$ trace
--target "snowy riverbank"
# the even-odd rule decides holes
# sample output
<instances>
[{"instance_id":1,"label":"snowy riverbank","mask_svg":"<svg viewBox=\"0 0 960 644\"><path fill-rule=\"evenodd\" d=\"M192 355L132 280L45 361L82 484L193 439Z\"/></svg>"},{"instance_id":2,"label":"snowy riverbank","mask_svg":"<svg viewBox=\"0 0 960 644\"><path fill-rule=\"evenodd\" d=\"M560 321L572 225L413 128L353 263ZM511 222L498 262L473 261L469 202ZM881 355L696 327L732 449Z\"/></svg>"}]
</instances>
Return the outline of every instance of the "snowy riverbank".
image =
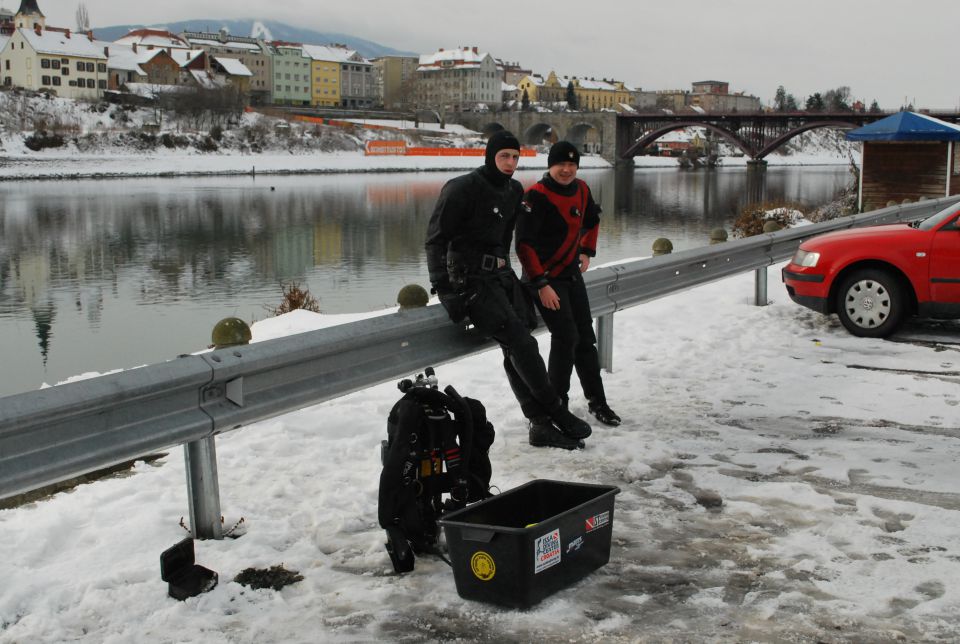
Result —
<instances>
[{"instance_id":1,"label":"snowy riverbank","mask_svg":"<svg viewBox=\"0 0 960 644\"><path fill-rule=\"evenodd\" d=\"M0 181L22 180L236 175L249 174L295 174L452 171L472 169L482 164L482 157L367 156L362 152L347 151L306 154L277 153L241 154L202 153L193 151L163 153L99 154L43 152L0 157ZM796 154L788 156L771 156L768 161L769 166L788 165L844 165L849 162L841 157L824 154ZM636 157L636 168L651 168L678 167L675 159L667 157ZM546 153L521 159L521 169L547 169ZM612 167L601 157L586 155L581 158L581 167L585 169ZM721 167L744 167L748 159L744 157L725 157Z\"/></svg>"},{"instance_id":2,"label":"snowy riverbank","mask_svg":"<svg viewBox=\"0 0 960 644\"><path fill-rule=\"evenodd\" d=\"M159 570L159 553L186 535L177 522L188 512L182 449L151 464L139 463L129 475L103 480L0 514L0 642L436 642L440 641L553 642L860 642L955 641L960 635L960 560L956 551L960 506L956 489L958 382L957 325L914 324L891 342L851 337L836 321L793 304L778 283L776 266L769 270L771 306L753 307L753 274L747 273L616 313L613 373L605 376L609 400L626 421L618 428L597 427L584 452L530 448L522 418L504 380L497 349L436 368L440 381L484 402L498 433L491 452L495 483L502 491L538 477L618 485L610 564L528 611L509 611L458 598L450 569L436 557L421 557L413 574L393 575L376 519L379 450L388 411L400 394L392 382L224 434L217 441L222 506L229 526L244 516L242 538L197 543L197 562L219 572L221 582L212 592L180 603L169 598ZM358 318L296 313L254 324L255 341ZM243 568L282 565L305 578L281 591L251 590L231 581ZM571 409L584 415L586 406L575 384Z\"/></svg>"}]
</instances>

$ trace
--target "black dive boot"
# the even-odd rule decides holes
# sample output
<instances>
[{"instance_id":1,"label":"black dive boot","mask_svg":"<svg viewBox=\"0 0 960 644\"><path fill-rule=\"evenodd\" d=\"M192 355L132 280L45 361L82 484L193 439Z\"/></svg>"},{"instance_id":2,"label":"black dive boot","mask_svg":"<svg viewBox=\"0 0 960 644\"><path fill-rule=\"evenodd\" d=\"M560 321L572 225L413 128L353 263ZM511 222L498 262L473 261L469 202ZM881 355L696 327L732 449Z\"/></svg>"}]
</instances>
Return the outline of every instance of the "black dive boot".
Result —
<instances>
[{"instance_id":1,"label":"black dive boot","mask_svg":"<svg viewBox=\"0 0 960 644\"><path fill-rule=\"evenodd\" d=\"M621 419L609 406L604 400L599 402L589 402L589 411L602 423L609 426L617 426L621 424Z\"/></svg>"},{"instance_id":2,"label":"black dive boot","mask_svg":"<svg viewBox=\"0 0 960 644\"><path fill-rule=\"evenodd\" d=\"M558 398L557 404L548 412L551 420L560 431L571 438L578 439L583 439L590 436L592 432L590 425L570 412Z\"/></svg>"},{"instance_id":3,"label":"black dive boot","mask_svg":"<svg viewBox=\"0 0 960 644\"><path fill-rule=\"evenodd\" d=\"M529 435L529 442L531 446L540 447L555 447L568 450L583 449L585 445L583 440L576 439L566 435L554 426L554 424L549 417L537 417L530 420Z\"/></svg>"}]
</instances>

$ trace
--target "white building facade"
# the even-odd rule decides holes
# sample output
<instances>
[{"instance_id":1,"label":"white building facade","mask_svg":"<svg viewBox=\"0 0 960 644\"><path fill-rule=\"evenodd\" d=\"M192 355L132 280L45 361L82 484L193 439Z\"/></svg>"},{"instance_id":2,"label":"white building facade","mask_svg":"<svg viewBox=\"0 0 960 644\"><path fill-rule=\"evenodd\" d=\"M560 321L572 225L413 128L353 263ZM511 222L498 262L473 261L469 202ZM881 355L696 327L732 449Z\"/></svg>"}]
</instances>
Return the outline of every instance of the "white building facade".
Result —
<instances>
[{"instance_id":1,"label":"white building facade","mask_svg":"<svg viewBox=\"0 0 960 644\"><path fill-rule=\"evenodd\" d=\"M439 50L435 54L421 55L417 72L417 102L419 108L443 111L465 111L478 109L482 106L498 107L502 99L502 83L495 59L488 53L479 52L477 47L448 50Z\"/></svg>"}]
</instances>

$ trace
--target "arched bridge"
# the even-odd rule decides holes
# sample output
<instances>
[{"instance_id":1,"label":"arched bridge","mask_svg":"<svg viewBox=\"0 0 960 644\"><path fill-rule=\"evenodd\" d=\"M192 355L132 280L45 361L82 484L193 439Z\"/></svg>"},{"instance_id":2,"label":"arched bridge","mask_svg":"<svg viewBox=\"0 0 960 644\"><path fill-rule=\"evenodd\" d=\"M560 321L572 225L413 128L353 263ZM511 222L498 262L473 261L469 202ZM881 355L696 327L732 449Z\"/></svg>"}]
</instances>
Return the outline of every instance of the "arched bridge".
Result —
<instances>
[{"instance_id":1,"label":"arched bridge","mask_svg":"<svg viewBox=\"0 0 960 644\"><path fill-rule=\"evenodd\" d=\"M820 128L853 129L886 117L890 113L826 112L786 112L675 114L652 113L648 114L630 114L567 112L499 112L495 113L460 113L450 119L487 135L499 129L507 129L516 134L524 145L548 144L561 139L570 140L588 152L598 153L613 164L629 163L650 145L669 132L690 127L705 128L744 152L746 156L759 161L799 134ZM931 113L933 117L953 123L960 123L960 113Z\"/></svg>"}]
</instances>

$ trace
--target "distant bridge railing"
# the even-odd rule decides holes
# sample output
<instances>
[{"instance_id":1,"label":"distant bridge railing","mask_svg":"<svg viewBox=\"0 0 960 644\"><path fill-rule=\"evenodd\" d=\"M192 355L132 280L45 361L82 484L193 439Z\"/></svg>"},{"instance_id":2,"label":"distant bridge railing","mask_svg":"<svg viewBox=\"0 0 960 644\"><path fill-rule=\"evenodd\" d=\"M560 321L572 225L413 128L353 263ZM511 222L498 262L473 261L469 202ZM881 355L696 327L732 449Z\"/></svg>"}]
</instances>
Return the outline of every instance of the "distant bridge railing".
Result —
<instances>
[{"instance_id":1,"label":"distant bridge railing","mask_svg":"<svg viewBox=\"0 0 960 644\"><path fill-rule=\"evenodd\" d=\"M5 498L179 445L185 446L191 525L196 536L220 538L221 528L214 436L255 422L395 379L428 366L452 361L495 347L495 343L451 324L439 304L245 346L232 347L72 383L0 398L0 498ZM735 274L765 268L791 256L801 241L824 231L923 218L959 200L960 196L905 205L588 271L585 276L592 312L598 319L601 355L608 369L611 365L612 317L616 311Z\"/></svg>"}]
</instances>

